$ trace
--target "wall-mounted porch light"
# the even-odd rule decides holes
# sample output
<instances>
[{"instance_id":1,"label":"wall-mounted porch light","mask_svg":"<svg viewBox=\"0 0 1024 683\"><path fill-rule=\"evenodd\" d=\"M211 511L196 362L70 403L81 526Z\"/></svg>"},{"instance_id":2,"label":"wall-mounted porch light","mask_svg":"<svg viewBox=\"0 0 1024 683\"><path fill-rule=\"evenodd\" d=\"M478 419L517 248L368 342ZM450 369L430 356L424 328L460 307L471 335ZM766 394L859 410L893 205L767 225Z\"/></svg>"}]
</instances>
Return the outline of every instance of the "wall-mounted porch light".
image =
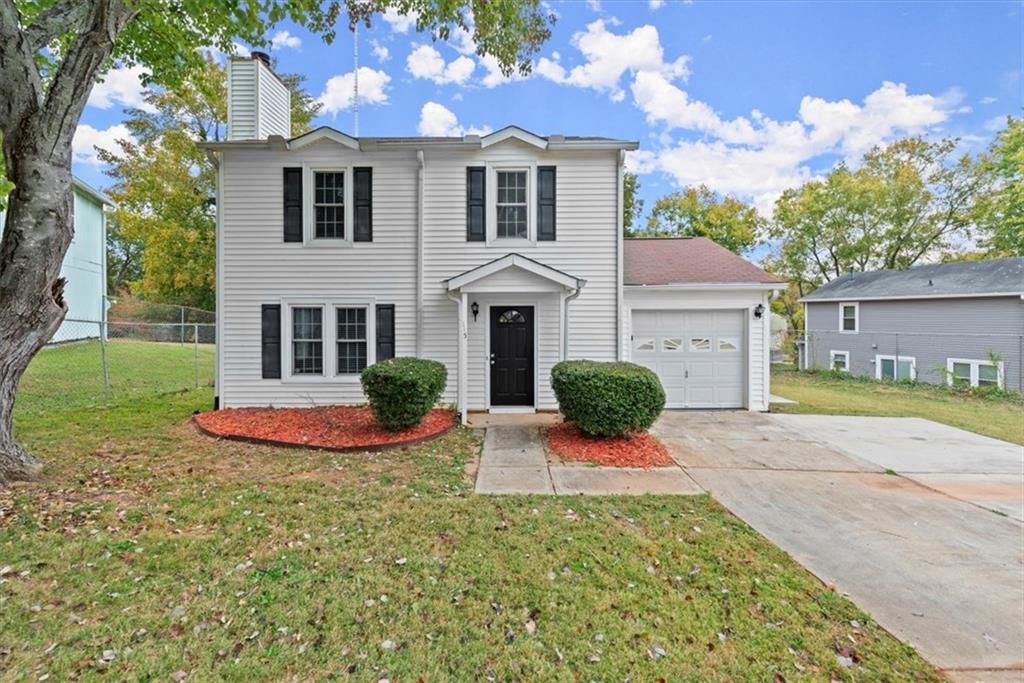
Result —
<instances>
[{"instance_id":1,"label":"wall-mounted porch light","mask_svg":"<svg viewBox=\"0 0 1024 683\"><path fill-rule=\"evenodd\" d=\"M763 304L758 304L753 311L755 319L761 319L764 313L765 308Z\"/></svg>"},{"instance_id":2,"label":"wall-mounted porch light","mask_svg":"<svg viewBox=\"0 0 1024 683\"><path fill-rule=\"evenodd\" d=\"M475 322L477 319L479 312L479 304L474 301L471 305L471 311Z\"/></svg>"}]
</instances>

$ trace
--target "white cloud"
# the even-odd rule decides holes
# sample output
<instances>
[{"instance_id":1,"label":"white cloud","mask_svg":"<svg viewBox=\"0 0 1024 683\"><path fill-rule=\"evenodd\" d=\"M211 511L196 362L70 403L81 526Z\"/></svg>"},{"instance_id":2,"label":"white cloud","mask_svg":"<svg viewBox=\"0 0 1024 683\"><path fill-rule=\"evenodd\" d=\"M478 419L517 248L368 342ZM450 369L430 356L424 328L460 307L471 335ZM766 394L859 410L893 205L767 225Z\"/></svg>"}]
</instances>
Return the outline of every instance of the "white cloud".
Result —
<instances>
[{"instance_id":1,"label":"white cloud","mask_svg":"<svg viewBox=\"0 0 1024 683\"><path fill-rule=\"evenodd\" d=\"M479 64L485 69L487 73L481 80L481 84L488 88L493 88L508 83L524 80L529 77L521 75L516 68L510 75L503 74L496 58L490 54L479 59Z\"/></svg>"},{"instance_id":2,"label":"white cloud","mask_svg":"<svg viewBox=\"0 0 1024 683\"><path fill-rule=\"evenodd\" d=\"M249 48L237 42L232 42L232 54L237 56L246 57L250 56L251 52Z\"/></svg>"},{"instance_id":3,"label":"white cloud","mask_svg":"<svg viewBox=\"0 0 1024 683\"><path fill-rule=\"evenodd\" d=\"M88 105L103 109L108 109L117 106L137 108L151 113L156 109L143 99L143 94L146 89L141 82L142 68L138 66L130 67L119 66L112 69L103 76L103 81L95 84L88 99Z\"/></svg>"},{"instance_id":4,"label":"white cloud","mask_svg":"<svg viewBox=\"0 0 1024 683\"><path fill-rule=\"evenodd\" d=\"M100 130L86 124L80 124L77 128L72 143L74 161L97 166L103 165L98 157L96 148L114 152L119 151L118 140L134 140L129 131L123 124L115 124L106 129Z\"/></svg>"},{"instance_id":5,"label":"white cloud","mask_svg":"<svg viewBox=\"0 0 1024 683\"><path fill-rule=\"evenodd\" d=\"M854 164L867 150L900 136L921 134L946 121L954 112L963 95L954 90L941 96L908 93L905 85L886 81L859 104L847 100L831 101L809 96L803 97L795 120L777 122L754 109L748 116L725 120L706 103L695 99L659 74L639 72L631 85L635 105L645 113L649 124L664 124L667 130L679 129L700 134L704 139L686 139L643 155L634 155L633 162L648 171L657 169L670 174L680 186L703 183L720 192L752 200L761 211L769 214L775 199L786 188L797 186L813 176L809 163L822 155L837 154Z\"/></svg>"},{"instance_id":6,"label":"white cloud","mask_svg":"<svg viewBox=\"0 0 1024 683\"><path fill-rule=\"evenodd\" d=\"M998 101L996 97L987 96L979 99L979 104L984 105L989 105L994 103Z\"/></svg>"},{"instance_id":7,"label":"white cloud","mask_svg":"<svg viewBox=\"0 0 1024 683\"><path fill-rule=\"evenodd\" d=\"M422 106L418 128L420 135L435 137L457 137L467 134L484 135L492 131L490 127L464 127L459 124L457 117L453 112L437 102L429 101Z\"/></svg>"},{"instance_id":8,"label":"white cloud","mask_svg":"<svg viewBox=\"0 0 1024 683\"><path fill-rule=\"evenodd\" d=\"M407 56L407 70L416 78L426 79L438 84L447 84L452 83L463 85L469 80L476 66L472 59L463 55L446 64L440 52L430 45L419 45Z\"/></svg>"},{"instance_id":9,"label":"white cloud","mask_svg":"<svg viewBox=\"0 0 1024 683\"><path fill-rule=\"evenodd\" d=\"M705 34L707 35L703 36L702 41L705 45L711 42L713 38L713 34Z\"/></svg>"},{"instance_id":10,"label":"white cloud","mask_svg":"<svg viewBox=\"0 0 1024 683\"><path fill-rule=\"evenodd\" d=\"M371 48L373 54L378 61L382 63L387 62L390 58L390 53L388 48L375 39L371 39Z\"/></svg>"},{"instance_id":11,"label":"white cloud","mask_svg":"<svg viewBox=\"0 0 1024 683\"><path fill-rule=\"evenodd\" d=\"M602 8L600 0L586 0L587 7L591 10L595 12L601 12Z\"/></svg>"},{"instance_id":12,"label":"white cloud","mask_svg":"<svg viewBox=\"0 0 1024 683\"><path fill-rule=\"evenodd\" d=\"M386 23L388 23L392 30L399 33L408 33L411 29L415 29L418 16L417 12L400 13L391 6L383 13L382 17Z\"/></svg>"},{"instance_id":13,"label":"white cloud","mask_svg":"<svg viewBox=\"0 0 1024 683\"><path fill-rule=\"evenodd\" d=\"M657 10L663 7L665 3L665 0L649 0L648 5L650 10Z\"/></svg>"},{"instance_id":14,"label":"white cloud","mask_svg":"<svg viewBox=\"0 0 1024 683\"><path fill-rule=\"evenodd\" d=\"M298 37L285 30L280 30L270 40L271 46L275 49L281 50L279 49L289 48L296 49L301 47L301 39Z\"/></svg>"},{"instance_id":15,"label":"white cloud","mask_svg":"<svg viewBox=\"0 0 1024 683\"><path fill-rule=\"evenodd\" d=\"M587 26L586 30L575 34L572 38L572 43L586 58L587 62L567 70L554 59L542 58L538 63L538 74L557 83L590 88L609 93L613 101L621 101L626 96L620 84L623 74L644 71L660 74L669 80L686 79L689 74L689 57L684 55L671 62L666 62L657 29L651 25L641 26L626 34L620 35L608 31L604 19L598 19Z\"/></svg>"},{"instance_id":16,"label":"white cloud","mask_svg":"<svg viewBox=\"0 0 1024 683\"><path fill-rule=\"evenodd\" d=\"M334 114L351 108L352 104L354 85L354 72L350 72L331 77L326 83L323 91L317 101L322 104L324 113ZM361 104L383 104L388 101L387 88L391 78L386 72L365 67L359 67L359 95Z\"/></svg>"}]
</instances>

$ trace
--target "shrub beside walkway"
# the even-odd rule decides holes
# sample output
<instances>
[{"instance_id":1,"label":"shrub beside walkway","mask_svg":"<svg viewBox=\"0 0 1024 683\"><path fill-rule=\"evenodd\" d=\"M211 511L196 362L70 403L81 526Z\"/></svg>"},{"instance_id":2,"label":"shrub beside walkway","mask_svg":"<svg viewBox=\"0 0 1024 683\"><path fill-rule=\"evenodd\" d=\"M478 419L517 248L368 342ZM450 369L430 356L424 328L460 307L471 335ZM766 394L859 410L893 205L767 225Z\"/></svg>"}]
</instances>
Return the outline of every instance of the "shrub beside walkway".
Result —
<instances>
[{"instance_id":1,"label":"shrub beside walkway","mask_svg":"<svg viewBox=\"0 0 1024 683\"><path fill-rule=\"evenodd\" d=\"M683 494L688 495L703 493L702 489L676 464L666 467L650 468L596 467L583 463L563 462L545 453L542 427L535 424L493 425L486 428L475 489L478 494L603 495Z\"/></svg>"}]
</instances>

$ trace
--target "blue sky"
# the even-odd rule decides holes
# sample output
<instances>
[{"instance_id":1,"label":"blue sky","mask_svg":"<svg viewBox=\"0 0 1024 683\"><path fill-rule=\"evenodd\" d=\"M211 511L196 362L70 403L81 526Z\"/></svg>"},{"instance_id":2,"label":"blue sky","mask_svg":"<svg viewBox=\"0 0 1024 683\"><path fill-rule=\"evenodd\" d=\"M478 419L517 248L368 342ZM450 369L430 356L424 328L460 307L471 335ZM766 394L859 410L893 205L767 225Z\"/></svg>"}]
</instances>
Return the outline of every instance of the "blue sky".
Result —
<instances>
[{"instance_id":1,"label":"blue sky","mask_svg":"<svg viewBox=\"0 0 1024 683\"><path fill-rule=\"evenodd\" d=\"M550 2L558 18L551 40L540 50L532 77L506 80L471 52L471 36L460 35L450 44L432 43L404 17L389 15L360 33L361 135L461 134L516 124L538 133L603 135L640 140L641 148L627 163L641 174L642 194L649 207L659 195L698 182L751 202L767 213L780 191L820 174L843 159L854 161L871 146L905 135L960 136L965 150L977 151L985 147L1007 114L1021 115L1022 22L1020 2L790 3L661 2ZM354 121L349 104L353 63L352 35L343 29L330 47L300 28L285 23L267 36L277 38L271 51L280 71L306 74L308 90L328 104L317 122L351 133ZM109 184L91 149L122 136L123 107L140 102L137 72L118 68L95 91L76 135L75 173L99 188Z\"/></svg>"}]
</instances>

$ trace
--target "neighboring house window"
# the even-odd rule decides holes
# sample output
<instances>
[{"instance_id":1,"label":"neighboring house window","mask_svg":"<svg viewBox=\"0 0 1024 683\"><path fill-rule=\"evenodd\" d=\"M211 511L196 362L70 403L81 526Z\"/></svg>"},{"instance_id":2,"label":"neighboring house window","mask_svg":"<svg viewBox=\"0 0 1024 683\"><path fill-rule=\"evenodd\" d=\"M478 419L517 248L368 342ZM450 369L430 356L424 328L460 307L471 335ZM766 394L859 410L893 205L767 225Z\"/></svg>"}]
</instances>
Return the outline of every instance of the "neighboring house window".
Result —
<instances>
[{"instance_id":1,"label":"neighboring house window","mask_svg":"<svg viewBox=\"0 0 1024 683\"><path fill-rule=\"evenodd\" d=\"M850 370L849 351L838 351L832 350L830 353L830 369L845 372L849 372Z\"/></svg>"},{"instance_id":2,"label":"neighboring house window","mask_svg":"<svg viewBox=\"0 0 1024 683\"><path fill-rule=\"evenodd\" d=\"M354 308L336 308L337 324L337 374L357 374L367 367L367 332L366 317L367 309L360 307Z\"/></svg>"},{"instance_id":3,"label":"neighboring house window","mask_svg":"<svg viewBox=\"0 0 1024 683\"><path fill-rule=\"evenodd\" d=\"M948 383L952 385L968 385L976 387L993 386L1003 388L1003 362L994 363L988 360L949 358L947 362L947 373Z\"/></svg>"},{"instance_id":4,"label":"neighboring house window","mask_svg":"<svg viewBox=\"0 0 1024 683\"><path fill-rule=\"evenodd\" d=\"M323 336L322 321L323 309L319 307L293 307L292 312L292 374L323 374Z\"/></svg>"},{"instance_id":5,"label":"neighboring house window","mask_svg":"<svg viewBox=\"0 0 1024 683\"><path fill-rule=\"evenodd\" d=\"M338 171L314 171L314 238L319 239L345 239L345 173Z\"/></svg>"},{"instance_id":6,"label":"neighboring house window","mask_svg":"<svg viewBox=\"0 0 1024 683\"><path fill-rule=\"evenodd\" d=\"M496 206L497 238L512 238L525 239L529 238L528 215L528 170L498 170L496 174L497 187Z\"/></svg>"},{"instance_id":7,"label":"neighboring house window","mask_svg":"<svg viewBox=\"0 0 1024 683\"><path fill-rule=\"evenodd\" d=\"M916 361L915 357L883 355L876 355L876 379L882 380L897 381L913 380L916 379Z\"/></svg>"},{"instance_id":8,"label":"neighboring house window","mask_svg":"<svg viewBox=\"0 0 1024 683\"><path fill-rule=\"evenodd\" d=\"M858 331L859 327L859 307L857 303L840 303L839 308L840 312L839 331L849 333Z\"/></svg>"}]
</instances>

